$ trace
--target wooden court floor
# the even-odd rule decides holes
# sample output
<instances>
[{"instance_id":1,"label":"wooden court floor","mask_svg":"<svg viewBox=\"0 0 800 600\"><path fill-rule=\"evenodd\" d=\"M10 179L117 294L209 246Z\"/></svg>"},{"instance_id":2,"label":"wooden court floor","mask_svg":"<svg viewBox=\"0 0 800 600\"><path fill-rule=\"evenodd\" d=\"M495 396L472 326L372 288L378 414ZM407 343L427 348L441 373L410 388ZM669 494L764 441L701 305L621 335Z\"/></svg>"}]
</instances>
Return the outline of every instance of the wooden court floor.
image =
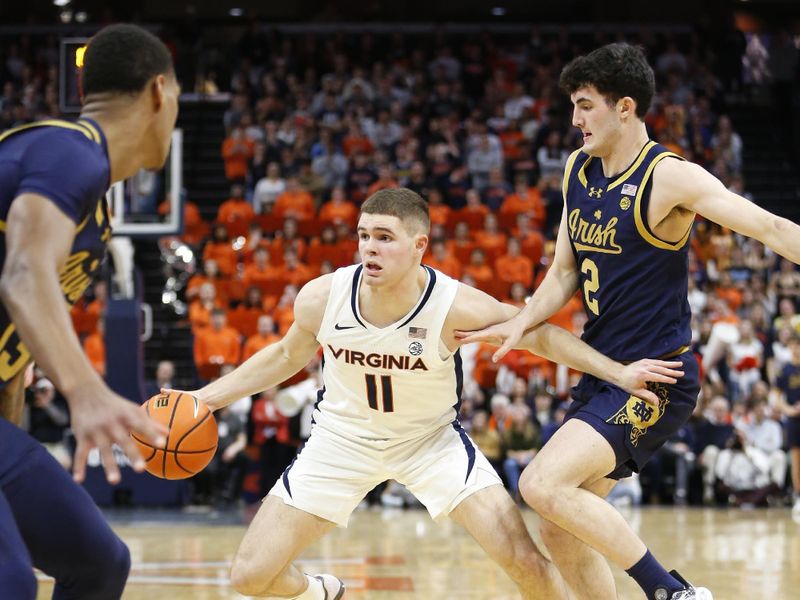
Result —
<instances>
[{"instance_id":1,"label":"wooden court floor","mask_svg":"<svg viewBox=\"0 0 800 600\"><path fill-rule=\"evenodd\" d=\"M348 530L337 529L306 552L300 562L308 572L331 572L345 580L348 590L343 600L453 600L457 599L506 600L518 597L510 581L459 527L448 521L436 525L423 510L367 510L354 513ZM789 510L678 509L665 507L634 509L622 512L667 567L678 569L688 580L711 588L717 600L800 600L800 521L793 521ZM131 600L202 600L243 598L227 586L228 565L243 534L245 525L207 525L200 517L189 522L178 512L173 519L148 520L147 513L139 513L133 518L119 519L112 515L110 520L132 551L133 567L124 599ZM620 599L639 599L644 597L624 572L614 569ZM38 599L50 598L52 584L41 575ZM538 517L526 508L523 514L530 529L536 531Z\"/></svg>"}]
</instances>

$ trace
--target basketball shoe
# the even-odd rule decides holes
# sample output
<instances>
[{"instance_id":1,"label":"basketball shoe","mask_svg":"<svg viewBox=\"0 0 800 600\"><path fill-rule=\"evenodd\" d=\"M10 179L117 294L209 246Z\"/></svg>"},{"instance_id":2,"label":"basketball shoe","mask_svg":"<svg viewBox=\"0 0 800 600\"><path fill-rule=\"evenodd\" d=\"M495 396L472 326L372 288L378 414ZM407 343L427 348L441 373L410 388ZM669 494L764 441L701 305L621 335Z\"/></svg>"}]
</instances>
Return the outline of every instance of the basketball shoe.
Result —
<instances>
[{"instance_id":1,"label":"basketball shoe","mask_svg":"<svg viewBox=\"0 0 800 600\"><path fill-rule=\"evenodd\" d=\"M311 577L315 578L321 583L324 593L324 600L339 600L343 597L345 590L344 582L332 575L328 574L321 574L319 575L308 575Z\"/></svg>"},{"instance_id":2,"label":"basketball shoe","mask_svg":"<svg viewBox=\"0 0 800 600\"><path fill-rule=\"evenodd\" d=\"M669 573L686 587L684 589L673 592L671 596L664 595L664 600L713 600L713 595L707 588L695 587L690 584L674 570Z\"/></svg>"}]
</instances>

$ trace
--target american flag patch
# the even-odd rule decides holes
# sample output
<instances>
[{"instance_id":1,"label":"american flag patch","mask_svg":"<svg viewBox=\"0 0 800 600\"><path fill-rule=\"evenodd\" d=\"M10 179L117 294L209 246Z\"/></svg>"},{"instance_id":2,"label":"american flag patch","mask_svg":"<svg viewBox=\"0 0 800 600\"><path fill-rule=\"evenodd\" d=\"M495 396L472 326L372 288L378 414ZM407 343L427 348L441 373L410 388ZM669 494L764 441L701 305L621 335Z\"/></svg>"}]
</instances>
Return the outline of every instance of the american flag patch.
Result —
<instances>
[{"instance_id":1,"label":"american flag patch","mask_svg":"<svg viewBox=\"0 0 800 600\"><path fill-rule=\"evenodd\" d=\"M633 184L623 184L622 189L621 191L622 195L635 195L638 189L638 186Z\"/></svg>"},{"instance_id":2,"label":"american flag patch","mask_svg":"<svg viewBox=\"0 0 800 600\"><path fill-rule=\"evenodd\" d=\"M419 327L409 327L408 337L416 339L425 339L427 334L427 329Z\"/></svg>"}]
</instances>

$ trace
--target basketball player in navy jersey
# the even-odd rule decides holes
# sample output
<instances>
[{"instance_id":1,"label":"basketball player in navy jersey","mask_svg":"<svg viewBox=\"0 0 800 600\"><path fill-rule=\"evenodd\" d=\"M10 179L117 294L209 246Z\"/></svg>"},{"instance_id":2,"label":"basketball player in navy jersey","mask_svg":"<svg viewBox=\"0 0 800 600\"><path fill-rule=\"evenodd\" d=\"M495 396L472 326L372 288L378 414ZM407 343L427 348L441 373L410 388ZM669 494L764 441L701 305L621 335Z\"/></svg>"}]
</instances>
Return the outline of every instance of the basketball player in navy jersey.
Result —
<instances>
[{"instance_id":1,"label":"basketball player in navy jersey","mask_svg":"<svg viewBox=\"0 0 800 600\"><path fill-rule=\"evenodd\" d=\"M519 487L525 500L544 518L542 533L557 566L580 598L616 598L612 576L604 557L626 570L651 600L712 599L707 588L693 588L675 572L669 573L658 563L619 513L603 500L618 479L640 469L648 459L692 414L700 384L696 360L690 351L690 310L687 299L689 233L696 214L760 241L794 262L800 261L800 226L773 215L723 187L722 183L698 165L687 162L649 139L643 119L654 95L654 74L641 50L626 44L609 44L573 61L562 71L560 84L574 105L573 124L583 132L583 147L569 157L563 181L564 209L552 268L525 308L509 321L472 334L458 333L462 342L489 341L502 345L493 357L498 361L528 330L547 319L580 290L588 320L581 339L608 356L625 363L648 355L681 361L684 374L677 383L650 385L659 401L646 402L613 385L586 374L572 393L575 400L564 424L524 471Z\"/></svg>"},{"instance_id":2,"label":"basketball player in navy jersey","mask_svg":"<svg viewBox=\"0 0 800 600\"><path fill-rule=\"evenodd\" d=\"M428 241L430 223L426 201L410 189L381 189L364 203L358 227L361 263L315 279L301 290L294 304L295 321L283 339L259 352L234 371L193 394L213 409L281 383L305 366L323 347L323 383L313 415L314 424L309 442L271 490L247 532L234 560L231 577L234 588L244 595L318 600L342 598L345 586L333 575L305 575L292 564L300 552L336 525L346 526L351 512L375 485L392 478L406 485L436 518L448 516L464 527L515 582L524 598L565 599L568 593L553 564L537 551L514 504L491 466L457 422L462 380L456 329L473 329L500 322L518 311L421 263ZM674 362L645 360L625 366L610 360L564 330L545 324L528 333L520 342L521 346L560 362L605 377L633 393L657 399L645 386L646 381L673 382L683 374Z\"/></svg>"},{"instance_id":3,"label":"basketball player in navy jersey","mask_svg":"<svg viewBox=\"0 0 800 600\"><path fill-rule=\"evenodd\" d=\"M89 450L98 448L110 483L116 483L120 477L111 444L119 444L140 472L145 464L128 435L134 428L155 442L166 433L144 416L137 405L113 393L91 367L72 328L68 309L85 291L103 258L111 232L105 194L111 184L134 175L140 168L160 168L165 162L177 113L178 88L168 50L155 36L135 26L116 25L101 30L89 43L82 72L83 110L77 122L53 120L29 124L0 134L0 300L0 535L0 598L33 600L37 587L32 565L55 578L54 599L107 600L121 597L130 565L129 551L111 530L89 496L40 445L15 425L22 410L25 370L32 360L40 365L68 401L77 447L74 463L74 480L83 480Z\"/></svg>"}]
</instances>

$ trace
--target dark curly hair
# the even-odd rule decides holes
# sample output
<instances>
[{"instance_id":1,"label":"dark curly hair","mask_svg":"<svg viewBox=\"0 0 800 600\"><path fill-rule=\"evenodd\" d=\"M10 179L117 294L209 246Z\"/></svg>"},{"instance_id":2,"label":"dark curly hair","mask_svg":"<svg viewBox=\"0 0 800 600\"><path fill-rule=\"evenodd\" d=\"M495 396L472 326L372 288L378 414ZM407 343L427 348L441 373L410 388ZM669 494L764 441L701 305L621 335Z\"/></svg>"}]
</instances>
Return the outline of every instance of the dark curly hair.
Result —
<instances>
[{"instance_id":1,"label":"dark curly hair","mask_svg":"<svg viewBox=\"0 0 800 600\"><path fill-rule=\"evenodd\" d=\"M612 105L625 96L630 97L636 102L636 114L642 120L650 108L655 89L655 75L641 48L625 43L613 43L601 47L584 56L577 57L565 66L560 76L559 85L562 90L571 96L580 87L594 86Z\"/></svg>"},{"instance_id":2,"label":"dark curly hair","mask_svg":"<svg viewBox=\"0 0 800 600\"><path fill-rule=\"evenodd\" d=\"M128 24L116 24L101 29L89 42L84 57L84 65L81 72L81 86L84 97L100 93L123 93L134 94L140 92L151 79L160 74L174 74L172 57L163 42L153 34L137 26Z\"/></svg>"}]
</instances>

